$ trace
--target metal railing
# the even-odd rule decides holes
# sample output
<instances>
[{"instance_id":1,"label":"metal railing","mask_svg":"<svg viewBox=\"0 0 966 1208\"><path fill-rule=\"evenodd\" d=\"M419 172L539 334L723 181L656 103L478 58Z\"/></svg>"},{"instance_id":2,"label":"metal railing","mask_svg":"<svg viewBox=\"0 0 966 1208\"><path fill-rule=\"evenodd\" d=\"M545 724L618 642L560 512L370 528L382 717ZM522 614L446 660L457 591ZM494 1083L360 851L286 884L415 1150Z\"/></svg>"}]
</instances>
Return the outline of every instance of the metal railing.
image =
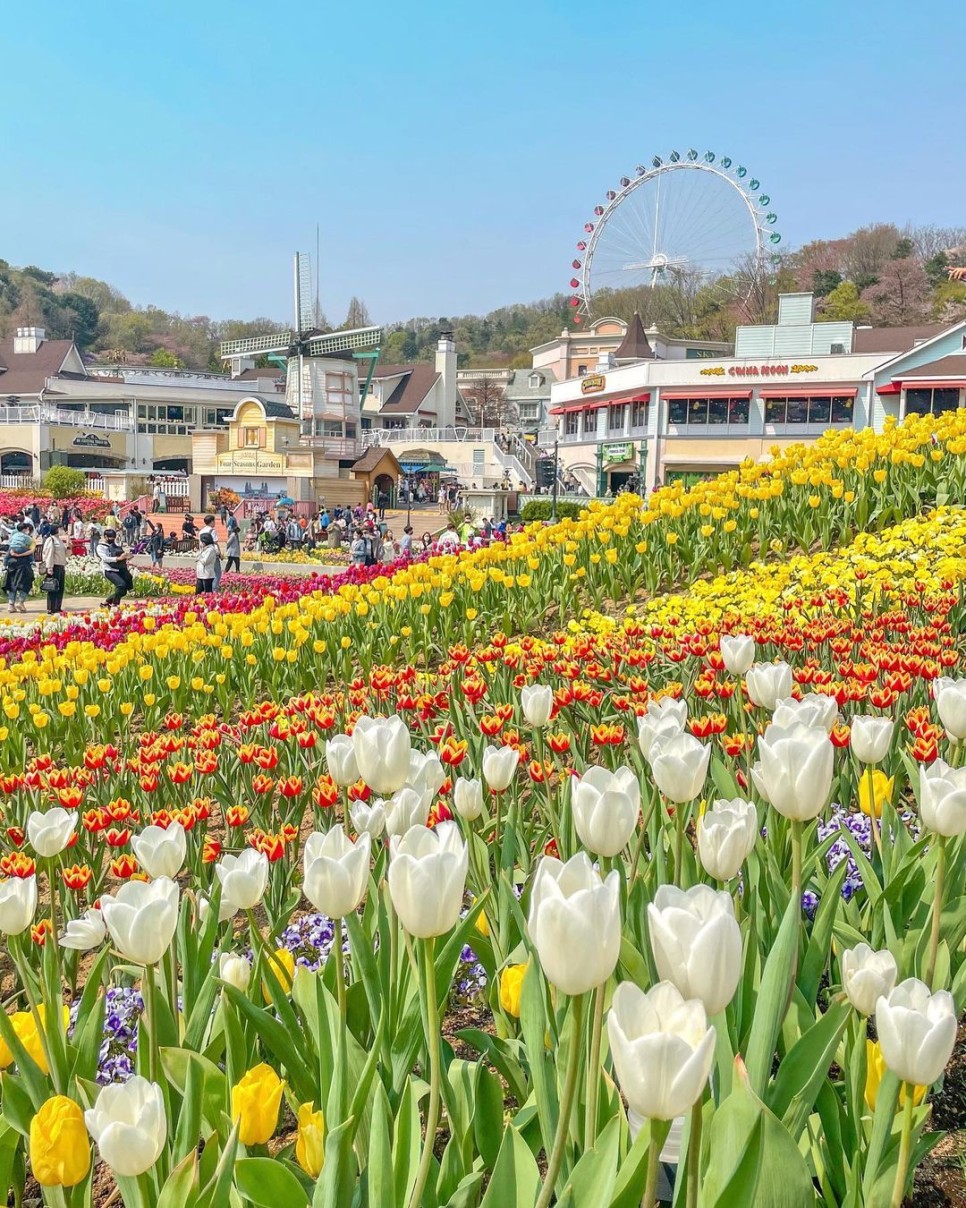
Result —
<instances>
[{"instance_id":1,"label":"metal railing","mask_svg":"<svg viewBox=\"0 0 966 1208\"><path fill-rule=\"evenodd\" d=\"M355 457L361 453L361 448L359 442L353 438L302 435L299 440L299 446L293 446L291 451L295 452L301 447L321 449L324 453L342 458Z\"/></svg>"},{"instance_id":2,"label":"metal railing","mask_svg":"<svg viewBox=\"0 0 966 1208\"><path fill-rule=\"evenodd\" d=\"M451 441L471 443L485 443L494 441L498 430L494 428L452 426L440 428L370 429L362 433L363 444L367 448L374 445L411 444L432 443Z\"/></svg>"},{"instance_id":3,"label":"metal railing","mask_svg":"<svg viewBox=\"0 0 966 1208\"><path fill-rule=\"evenodd\" d=\"M43 423L112 431L132 431L135 424L128 413L115 413L107 414L88 411L77 411L54 407L43 404L0 407L0 424L34 424Z\"/></svg>"}]
</instances>

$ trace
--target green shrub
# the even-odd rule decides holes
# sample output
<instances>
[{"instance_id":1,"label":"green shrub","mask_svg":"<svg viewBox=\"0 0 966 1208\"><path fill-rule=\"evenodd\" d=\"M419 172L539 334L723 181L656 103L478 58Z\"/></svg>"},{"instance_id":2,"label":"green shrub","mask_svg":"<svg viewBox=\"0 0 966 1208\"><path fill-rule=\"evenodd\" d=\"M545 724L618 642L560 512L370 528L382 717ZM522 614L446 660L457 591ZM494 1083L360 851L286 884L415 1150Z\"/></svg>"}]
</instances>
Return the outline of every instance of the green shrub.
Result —
<instances>
[{"instance_id":1,"label":"green shrub","mask_svg":"<svg viewBox=\"0 0 966 1208\"><path fill-rule=\"evenodd\" d=\"M528 501L521 509L521 520L525 523L550 520L552 515L553 507L551 498L542 498ZM576 520L583 509L580 504L570 501L557 501L557 519L571 518Z\"/></svg>"},{"instance_id":2,"label":"green shrub","mask_svg":"<svg viewBox=\"0 0 966 1208\"><path fill-rule=\"evenodd\" d=\"M86 489L86 477L83 471L66 466L52 466L46 473L44 477L44 487L56 499L63 499L81 494Z\"/></svg>"}]
</instances>

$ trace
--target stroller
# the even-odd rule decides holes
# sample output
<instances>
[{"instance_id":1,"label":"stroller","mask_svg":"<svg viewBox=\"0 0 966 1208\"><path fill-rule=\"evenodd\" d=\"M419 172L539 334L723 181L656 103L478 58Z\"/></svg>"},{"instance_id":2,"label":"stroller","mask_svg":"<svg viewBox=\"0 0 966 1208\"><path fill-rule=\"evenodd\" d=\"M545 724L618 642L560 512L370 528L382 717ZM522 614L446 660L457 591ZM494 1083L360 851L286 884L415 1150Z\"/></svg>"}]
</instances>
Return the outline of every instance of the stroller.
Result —
<instances>
[{"instance_id":1,"label":"stroller","mask_svg":"<svg viewBox=\"0 0 966 1208\"><path fill-rule=\"evenodd\" d=\"M130 546L130 552L133 554L146 554L148 551L148 538L140 538Z\"/></svg>"}]
</instances>

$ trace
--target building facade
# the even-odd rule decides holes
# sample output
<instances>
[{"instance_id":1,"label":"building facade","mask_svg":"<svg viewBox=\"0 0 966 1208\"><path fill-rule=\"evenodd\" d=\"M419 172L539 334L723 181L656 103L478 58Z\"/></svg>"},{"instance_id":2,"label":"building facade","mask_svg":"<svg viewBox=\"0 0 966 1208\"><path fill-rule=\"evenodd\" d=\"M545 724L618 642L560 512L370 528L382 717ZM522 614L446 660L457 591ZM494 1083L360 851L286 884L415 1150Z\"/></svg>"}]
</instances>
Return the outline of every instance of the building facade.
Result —
<instances>
[{"instance_id":1,"label":"building facade","mask_svg":"<svg viewBox=\"0 0 966 1208\"><path fill-rule=\"evenodd\" d=\"M631 323L616 317L602 317L588 324L586 329L578 332L564 329L558 338L531 349L533 370L546 369L552 373L554 380L561 382L594 372L602 357L616 354L634 326L641 327L639 316ZM729 355L732 346L725 342L682 339L662 335L654 326L646 330L646 336L654 357L664 360L682 360L703 359Z\"/></svg>"}]
</instances>

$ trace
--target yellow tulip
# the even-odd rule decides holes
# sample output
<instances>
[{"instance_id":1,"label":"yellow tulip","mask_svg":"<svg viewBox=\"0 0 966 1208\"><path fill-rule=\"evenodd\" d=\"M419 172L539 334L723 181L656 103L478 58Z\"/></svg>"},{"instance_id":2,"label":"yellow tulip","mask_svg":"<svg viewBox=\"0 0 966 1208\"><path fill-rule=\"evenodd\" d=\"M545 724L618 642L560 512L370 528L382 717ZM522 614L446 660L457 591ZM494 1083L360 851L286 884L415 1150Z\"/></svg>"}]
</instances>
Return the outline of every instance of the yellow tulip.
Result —
<instances>
[{"instance_id":1,"label":"yellow tulip","mask_svg":"<svg viewBox=\"0 0 966 1208\"><path fill-rule=\"evenodd\" d=\"M865 1089L865 1101L870 1110L874 1112L877 1100L878 1090L887 1068L879 1043L871 1040L866 1039L867 1071ZM913 1102L916 1107L923 1101L928 1087L918 1085L914 1088L913 1097ZM900 1106L905 1106L906 1098L905 1083L903 1083L900 1092L899 1098Z\"/></svg>"},{"instance_id":2,"label":"yellow tulip","mask_svg":"<svg viewBox=\"0 0 966 1208\"><path fill-rule=\"evenodd\" d=\"M265 1144L275 1132L283 1091L283 1084L274 1070L264 1062L250 1069L231 1090L231 1119L239 1124L239 1141L246 1146Z\"/></svg>"},{"instance_id":3,"label":"yellow tulip","mask_svg":"<svg viewBox=\"0 0 966 1208\"><path fill-rule=\"evenodd\" d=\"M529 965L525 963L506 966L499 975L499 997L500 1005L506 1013L519 1019L520 1013L523 982Z\"/></svg>"},{"instance_id":4,"label":"yellow tulip","mask_svg":"<svg viewBox=\"0 0 966 1208\"><path fill-rule=\"evenodd\" d=\"M324 1149L325 1129L323 1111L314 1109L311 1103L304 1103L299 1108L297 1116L298 1128L295 1150L296 1159L301 1168L312 1178L318 1178L324 1163Z\"/></svg>"},{"instance_id":5,"label":"yellow tulip","mask_svg":"<svg viewBox=\"0 0 966 1208\"><path fill-rule=\"evenodd\" d=\"M39 1184L46 1187L73 1187L85 1179L91 1167L90 1142L81 1108L77 1103L63 1095L57 1095L45 1101L30 1122L29 1155L32 1173Z\"/></svg>"},{"instance_id":6,"label":"yellow tulip","mask_svg":"<svg viewBox=\"0 0 966 1208\"><path fill-rule=\"evenodd\" d=\"M869 816L874 812L876 818L881 817L884 803L891 801L894 785L894 777L887 777L881 770L867 768L863 773L859 782L859 804L861 812Z\"/></svg>"},{"instance_id":7,"label":"yellow tulip","mask_svg":"<svg viewBox=\"0 0 966 1208\"><path fill-rule=\"evenodd\" d=\"M271 956L271 971L278 982L283 992L287 994L291 991L295 969L295 959L290 950L283 948L279 948ZM268 1005L272 1001L267 982L263 978L262 989L264 1000Z\"/></svg>"}]
</instances>

